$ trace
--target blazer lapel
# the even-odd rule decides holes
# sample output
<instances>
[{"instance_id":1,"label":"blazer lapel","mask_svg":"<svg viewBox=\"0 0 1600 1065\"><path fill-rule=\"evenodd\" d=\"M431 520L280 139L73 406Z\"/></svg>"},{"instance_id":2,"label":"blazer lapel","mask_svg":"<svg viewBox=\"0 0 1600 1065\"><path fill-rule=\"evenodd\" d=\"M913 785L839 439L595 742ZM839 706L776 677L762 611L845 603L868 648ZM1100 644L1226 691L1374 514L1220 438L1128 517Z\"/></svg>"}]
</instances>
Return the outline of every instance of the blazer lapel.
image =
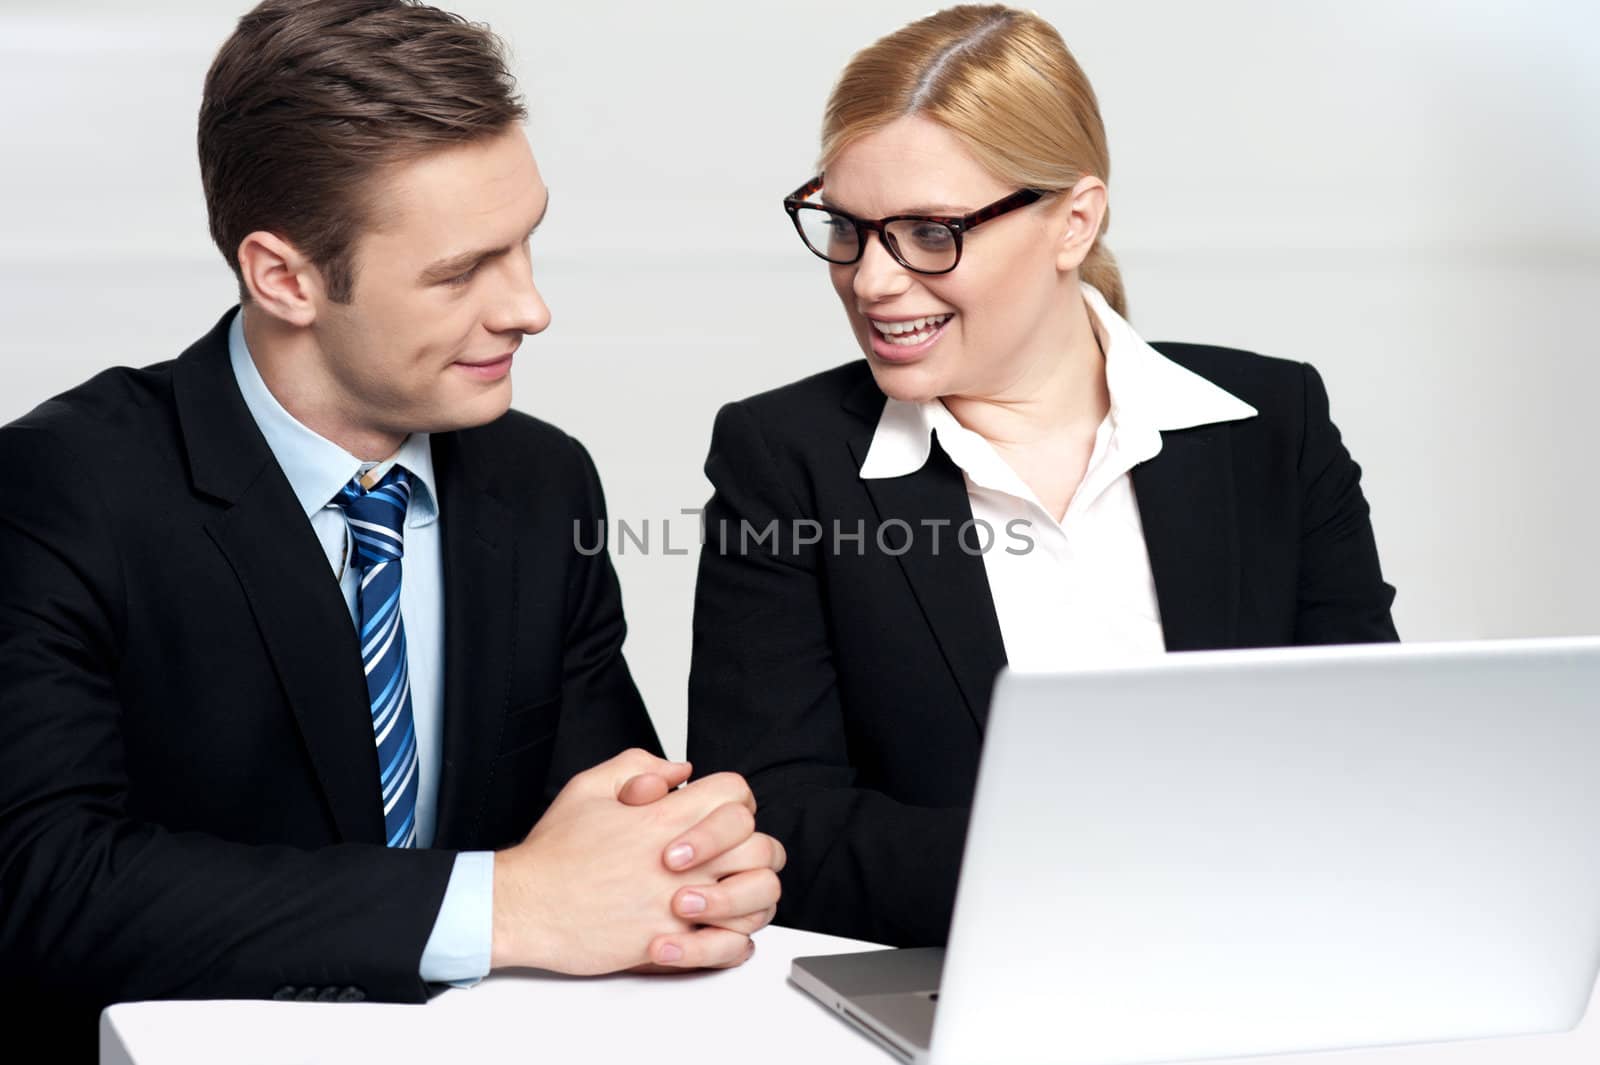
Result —
<instances>
[{"instance_id":1,"label":"blazer lapel","mask_svg":"<svg viewBox=\"0 0 1600 1065\"><path fill-rule=\"evenodd\" d=\"M385 842L379 771L365 678L351 617L321 547L281 473L273 466L228 510L208 524L208 532L232 565L284 688L333 816L345 842Z\"/></svg>"},{"instance_id":2,"label":"blazer lapel","mask_svg":"<svg viewBox=\"0 0 1600 1065\"><path fill-rule=\"evenodd\" d=\"M334 820L344 841L382 843L385 839L376 752L360 652L349 613L317 538L254 422L232 376L226 341L230 312L211 333L181 356L174 374L175 396L195 489L228 505L207 523L207 532L233 568L287 697Z\"/></svg>"},{"instance_id":3,"label":"blazer lapel","mask_svg":"<svg viewBox=\"0 0 1600 1065\"><path fill-rule=\"evenodd\" d=\"M445 578L444 737L435 846L449 848L469 847L476 837L496 746L489 740L498 735L507 712L516 625L517 553L511 508L488 492L468 458L471 453L459 432L433 437L435 465L441 496L443 570Z\"/></svg>"},{"instance_id":4,"label":"blazer lapel","mask_svg":"<svg viewBox=\"0 0 1600 1065\"><path fill-rule=\"evenodd\" d=\"M1166 646L1171 651L1229 647L1237 641L1240 563L1229 423L1221 423L1162 433L1162 451L1133 470L1133 483L1155 584Z\"/></svg>"},{"instance_id":5,"label":"blazer lapel","mask_svg":"<svg viewBox=\"0 0 1600 1065\"><path fill-rule=\"evenodd\" d=\"M895 518L904 521L913 529L912 547L897 558L980 732L984 727L996 674L1006 662L1003 640L982 556L969 554L958 545L957 533L973 517L962 472L935 443L927 463L915 473L902 477L863 480L881 524ZM884 398L869 379L846 400L846 406L863 417L864 428L850 437L848 445L857 470L864 461ZM939 529L937 541L923 520L949 522ZM898 543L897 534L885 538Z\"/></svg>"}]
</instances>

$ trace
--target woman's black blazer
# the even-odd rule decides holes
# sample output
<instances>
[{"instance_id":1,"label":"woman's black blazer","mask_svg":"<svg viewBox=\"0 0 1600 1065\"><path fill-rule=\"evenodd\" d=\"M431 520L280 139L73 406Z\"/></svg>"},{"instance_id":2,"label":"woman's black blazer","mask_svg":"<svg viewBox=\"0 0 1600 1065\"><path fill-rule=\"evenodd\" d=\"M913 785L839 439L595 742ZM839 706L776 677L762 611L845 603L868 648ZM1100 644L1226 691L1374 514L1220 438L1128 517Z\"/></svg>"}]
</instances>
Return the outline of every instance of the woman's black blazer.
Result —
<instances>
[{"instance_id":1,"label":"woman's black blazer","mask_svg":"<svg viewBox=\"0 0 1600 1065\"><path fill-rule=\"evenodd\" d=\"M899 478L862 480L858 474L886 400L860 360L726 407L717 416L705 470L715 490L707 508L694 612L688 751L698 774L729 769L746 775L759 802L758 823L789 850L778 920L788 925L895 945L940 944L946 939L991 687L1006 656L975 528L961 546L955 532L972 517L962 473L936 445L923 469ZM1257 408L1257 417L1163 433L1161 452L1132 471L1168 650L1397 640L1357 466L1330 420L1324 385L1310 366L1216 347L1157 343L1160 352Z\"/></svg>"}]
</instances>

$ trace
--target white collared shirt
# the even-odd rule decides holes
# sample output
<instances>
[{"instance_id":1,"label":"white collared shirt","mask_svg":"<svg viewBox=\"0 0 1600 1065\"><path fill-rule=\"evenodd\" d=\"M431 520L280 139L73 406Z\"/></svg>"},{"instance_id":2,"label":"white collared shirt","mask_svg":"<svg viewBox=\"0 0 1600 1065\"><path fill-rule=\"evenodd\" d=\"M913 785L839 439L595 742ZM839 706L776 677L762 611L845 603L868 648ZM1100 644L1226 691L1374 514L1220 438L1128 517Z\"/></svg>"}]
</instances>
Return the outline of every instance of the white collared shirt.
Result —
<instances>
[{"instance_id":1,"label":"white collared shirt","mask_svg":"<svg viewBox=\"0 0 1600 1065\"><path fill-rule=\"evenodd\" d=\"M1104 346L1110 409L1098 428L1086 471L1059 522L984 437L960 425L940 400L912 404L888 398L859 474L864 479L902 477L923 468L934 438L964 474L974 520L984 524L966 541L973 550L987 543L983 558L1009 664L1013 669L1039 671L1135 660L1161 654L1166 649L1153 578L1131 476L1132 468L1160 453L1162 431L1255 417L1256 409L1149 347L1092 285L1081 286Z\"/></svg>"}]
</instances>

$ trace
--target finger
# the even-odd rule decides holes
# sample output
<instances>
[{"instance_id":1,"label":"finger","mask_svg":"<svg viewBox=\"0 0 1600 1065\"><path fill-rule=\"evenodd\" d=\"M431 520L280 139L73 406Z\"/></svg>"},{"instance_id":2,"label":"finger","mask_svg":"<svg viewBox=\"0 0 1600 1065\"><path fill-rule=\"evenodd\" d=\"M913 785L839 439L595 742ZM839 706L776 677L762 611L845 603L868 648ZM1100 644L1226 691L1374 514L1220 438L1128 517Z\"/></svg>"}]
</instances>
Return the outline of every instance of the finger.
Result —
<instances>
[{"instance_id":1,"label":"finger","mask_svg":"<svg viewBox=\"0 0 1600 1065\"><path fill-rule=\"evenodd\" d=\"M777 910L773 907L757 913L716 922L707 922L721 928L748 936L754 934L771 923L775 918Z\"/></svg>"},{"instance_id":2,"label":"finger","mask_svg":"<svg viewBox=\"0 0 1600 1065\"><path fill-rule=\"evenodd\" d=\"M683 780L659 773L651 772L632 777L624 783L617 796L618 800L627 805L640 806L658 801L672 791ZM684 775L688 774L686 765Z\"/></svg>"},{"instance_id":3,"label":"finger","mask_svg":"<svg viewBox=\"0 0 1600 1065\"><path fill-rule=\"evenodd\" d=\"M692 770L688 763L668 761L640 748L630 748L588 770L586 775L592 775L598 780L605 781L611 794L619 797L623 788L634 778L648 774L661 775L674 787L686 779Z\"/></svg>"},{"instance_id":4,"label":"finger","mask_svg":"<svg viewBox=\"0 0 1600 1065\"><path fill-rule=\"evenodd\" d=\"M780 871L786 862L786 853L781 843L771 836L758 832L738 846L706 864L703 870L711 877L719 880L748 870L769 869L775 872Z\"/></svg>"},{"instance_id":5,"label":"finger","mask_svg":"<svg viewBox=\"0 0 1600 1065\"><path fill-rule=\"evenodd\" d=\"M745 779L740 774L729 772L719 772L693 781L682 790L685 802L699 800L708 807L735 802L747 806L751 813L755 813L757 808L756 801Z\"/></svg>"},{"instance_id":6,"label":"finger","mask_svg":"<svg viewBox=\"0 0 1600 1065\"><path fill-rule=\"evenodd\" d=\"M714 884L683 887L675 893L672 904L673 912L679 917L694 923L726 926L724 922L764 911L776 906L781 893L779 878L769 867L740 873L727 877Z\"/></svg>"},{"instance_id":7,"label":"finger","mask_svg":"<svg viewBox=\"0 0 1600 1065\"><path fill-rule=\"evenodd\" d=\"M719 806L665 848L662 858L669 869L683 871L697 867L720 857L749 839L755 828L754 813L742 804L728 803Z\"/></svg>"},{"instance_id":8,"label":"finger","mask_svg":"<svg viewBox=\"0 0 1600 1065\"><path fill-rule=\"evenodd\" d=\"M679 969L694 968L730 968L743 963L753 953L754 945L748 936L720 928L706 927L689 932L658 936L649 945L648 958L654 963Z\"/></svg>"}]
</instances>

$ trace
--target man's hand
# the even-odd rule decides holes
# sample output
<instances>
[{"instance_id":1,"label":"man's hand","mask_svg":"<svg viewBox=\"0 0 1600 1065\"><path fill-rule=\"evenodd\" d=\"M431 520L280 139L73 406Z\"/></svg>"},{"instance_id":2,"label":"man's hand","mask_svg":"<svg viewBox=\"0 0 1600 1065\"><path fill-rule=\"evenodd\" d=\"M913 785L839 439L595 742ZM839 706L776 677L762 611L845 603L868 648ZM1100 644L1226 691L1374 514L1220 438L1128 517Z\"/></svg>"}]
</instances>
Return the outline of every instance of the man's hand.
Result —
<instances>
[{"instance_id":1,"label":"man's hand","mask_svg":"<svg viewBox=\"0 0 1600 1065\"><path fill-rule=\"evenodd\" d=\"M630 750L572 778L523 842L495 855L492 967L531 966L573 974L599 974L652 962L678 968L731 966L743 962L752 949L747 933L766 924L778 898L774 863L781 865L781 847L752 830L754 801L741 777L723 773L673 791L690 773L686 764L666 762L639 750ZM695 909L693 894L706 903L696 916L677 915L670 906ZM639 806L622 802L625 790L630 801L655 791L659 795ZM664 785L631 783L647 775L657 776ZM705 916L727 919L732 928L713 925Z\"/></svg>"},{"instance_id":2,"label":"man's hand","mask_svg":"<svg viewBox=\"0 0 1600 1065\"><path fill-rule=\"evenodd\" d=\"M748 935L769 924L775 915L779 888L777 875L787 861L783 846L776 839L754 831L755 801L745 788L747 800L722 805L663 850L662 862L675 871L701 870L706 883L681 889L674 895L672 909L680 918L698 925L711 925ZM619 793L619 800L635 806L660 800L689 777L687 763L671 763L671 772L648 772L627 781ZM717 774L687 786L688 791L715 781L733 788L733 783L720 778L732 777L742 786L743 780L731 774Z\"/></svg>"}]
</instances>

